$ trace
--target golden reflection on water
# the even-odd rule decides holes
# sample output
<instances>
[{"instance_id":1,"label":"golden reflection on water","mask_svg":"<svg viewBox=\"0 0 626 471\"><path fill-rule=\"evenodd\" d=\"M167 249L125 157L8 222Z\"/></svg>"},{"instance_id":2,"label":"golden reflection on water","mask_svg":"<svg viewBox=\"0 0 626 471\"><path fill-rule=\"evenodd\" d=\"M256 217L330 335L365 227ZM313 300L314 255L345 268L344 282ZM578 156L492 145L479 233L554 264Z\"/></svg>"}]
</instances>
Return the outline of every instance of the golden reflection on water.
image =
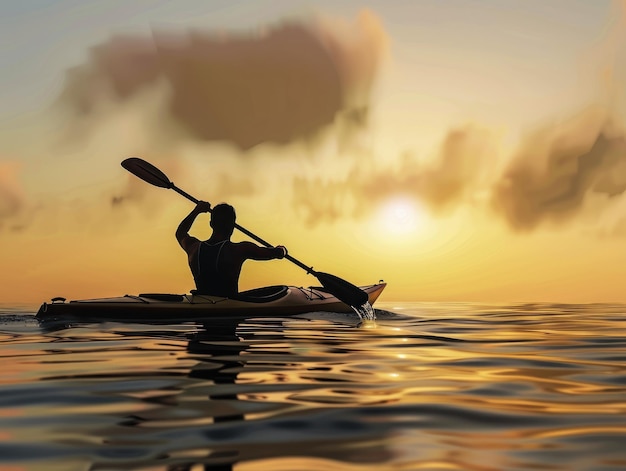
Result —
<instances>
[{"instance_id":1,"label":"golden reflection on water","mask_svg":"<svg viewBox=\"0 0 626 471\"><path fill-rule=\"evenodd\" d=\"M220 325L214 323L155 326L116 323L47 327L34 323L0 328L0 356L6 368L1 372L0 405L0 469L157 469L170 471L203 469L334 470L378 470L457 469L461 470L592 469L626 467L622 442L626 431L625 318L617 306L559 307L543 305L506 306L446 305L407 305L401 315L380 311L375 325L359 325L356 316L311 314L294 319L264 318Z\"/></svg>"}]
</instances>

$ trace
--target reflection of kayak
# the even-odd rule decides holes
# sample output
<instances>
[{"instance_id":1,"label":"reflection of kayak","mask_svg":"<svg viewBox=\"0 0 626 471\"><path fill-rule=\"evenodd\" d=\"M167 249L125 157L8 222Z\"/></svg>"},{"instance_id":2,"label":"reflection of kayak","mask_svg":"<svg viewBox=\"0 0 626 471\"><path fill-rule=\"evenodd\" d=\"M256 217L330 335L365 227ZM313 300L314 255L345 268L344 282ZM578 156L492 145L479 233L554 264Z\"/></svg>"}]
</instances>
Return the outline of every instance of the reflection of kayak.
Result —
<instances>
[{"instance_id":1,"label":"reflection of kayak","mask_svg":"<svg viewBox=\"0 0 626 471\"><path fill-rule=\"evenodd\" d=\"M254 316L286 316L314 311L337 312L354 312L351 307L343 303L320 287L303 288L292 286L271 286L243 292L236 299L196 294L183 295L171 294L141 294L137 296L126 295L121 297L71 301L65 302L65 298L54 298L51 303L43 303L36 316L41 319L67 318L104 321L137 320L165 320L227 318L244 318ZM370 304L374 303L387 284L381 283L361 287L368 295Z\"/></svg>"}]
</instances>

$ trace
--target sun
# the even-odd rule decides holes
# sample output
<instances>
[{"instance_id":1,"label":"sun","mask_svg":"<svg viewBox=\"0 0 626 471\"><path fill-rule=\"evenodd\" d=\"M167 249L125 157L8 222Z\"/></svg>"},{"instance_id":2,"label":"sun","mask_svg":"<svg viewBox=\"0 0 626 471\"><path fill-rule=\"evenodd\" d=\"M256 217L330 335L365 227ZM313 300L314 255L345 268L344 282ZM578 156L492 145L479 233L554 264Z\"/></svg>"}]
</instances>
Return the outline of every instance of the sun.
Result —
<instances>
[{"instance_id":1,"label":"sun","mask_svg":"<svg viewBox=\"0 0 626 471\"><path fill-rule=\"evenodd\" d=\"M377 222L381 225L380 230L389 234L402 235L413 234L420 231L424 227L427 217L424 210L418 202L411 198L398 196L390 199L381 205Z\"/></svg>"}]
</instances>

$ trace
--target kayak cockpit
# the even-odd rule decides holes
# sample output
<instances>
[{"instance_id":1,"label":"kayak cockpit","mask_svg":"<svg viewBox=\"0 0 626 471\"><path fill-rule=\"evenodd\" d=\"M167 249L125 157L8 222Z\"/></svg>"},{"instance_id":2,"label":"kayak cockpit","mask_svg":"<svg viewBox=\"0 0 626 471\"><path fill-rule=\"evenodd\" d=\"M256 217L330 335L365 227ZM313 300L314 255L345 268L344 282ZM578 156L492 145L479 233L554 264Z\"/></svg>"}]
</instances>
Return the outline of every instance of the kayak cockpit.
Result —
<instances>
[{"instance_id":1,"label":"kayak cockpit","mask_svg":"<svg viewBox=\"0 0 626 471\"><path fill-rule=\"evenodd\" d=\"M253 303L265 303L275 301L282 298L288 294L289 288L285 284L265 287L257 288L241 292L236 296L228 299ZM173 303L182 303L188 298L186 295L161 293L143 293L136 296L129 297ZM194 298L198 298L202 299L208 297L216 298L213 295L201 293L196 290L191 290L190 302L194 303Z\"/></svg>"},{"instance_id":2,"label":"kayak cockpit","mask_svg":"<svg viewBox=\"0 0 626 471\"><path fill-rule=\"evenodd\" d=\"M166 302L182 302L186 299L184 295L175 294L159 293L143 293L138 295L139 298L145 298L153 300L161 301ZM128 296L130 295L125 295Z\"/></svg>"},{"instance_id":3,"label":"kayak cockpit","mask_svg":"<svg viewBox=\"0 0 626 471\"><path fill-rule=\"evenodd\" d=\"M262 287L240 292L237 296L232 298L233 299L241 301L257 303L263 303L275 301L284 297L289 293L289 287L285 285L273 285L275 286Z\"/></svg>"}]
</instances>

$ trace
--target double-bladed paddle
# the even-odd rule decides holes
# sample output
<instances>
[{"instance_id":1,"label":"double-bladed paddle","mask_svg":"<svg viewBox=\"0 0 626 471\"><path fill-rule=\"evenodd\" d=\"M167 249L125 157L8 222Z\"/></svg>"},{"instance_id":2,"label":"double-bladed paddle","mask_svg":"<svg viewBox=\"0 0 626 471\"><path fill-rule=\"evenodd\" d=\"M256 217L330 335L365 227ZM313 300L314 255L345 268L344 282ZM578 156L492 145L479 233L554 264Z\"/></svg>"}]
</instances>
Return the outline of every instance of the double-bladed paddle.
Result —
<instances>
[{"instance_id":1,"label":"double-bladed paddle","mask_svg":"<svg viewBox=\"0 0 626 471\"><path fill-rule=\"evenodd\" d=\"M368 301L368 297L367 293L349 282L331 274L314 271L313 268L306 265L290 255L286 255L285 258L316 277L325 289L344 303L357 308L362 306ZM189 200L197 204L199 200L190 195L176 186L163 172L153 165L137 157L132 157L124 160L121 164L125 169L139 178L155 186L168 189L172 189ZM236 223L234 227L254 240L267 247L274 247L272 245Z\"/></svg>"}]
</instances>

